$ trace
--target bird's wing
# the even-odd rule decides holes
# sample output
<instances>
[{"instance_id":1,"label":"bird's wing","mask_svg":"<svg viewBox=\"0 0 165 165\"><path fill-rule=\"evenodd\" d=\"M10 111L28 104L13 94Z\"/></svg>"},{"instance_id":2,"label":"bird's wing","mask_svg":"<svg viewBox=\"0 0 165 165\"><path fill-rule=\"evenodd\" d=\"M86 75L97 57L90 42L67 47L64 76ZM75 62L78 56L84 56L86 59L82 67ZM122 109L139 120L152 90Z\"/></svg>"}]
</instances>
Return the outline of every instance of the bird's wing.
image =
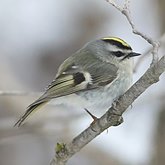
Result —
<instances>
[{"instance_id":1,"label":"bird's wing","mask_svg":"<svg viewBox=\"0 0 165 165\"><path fill-rule=\"evenodd\" d=\"M96 60L91 64L93 65L87 65L87 67L84 67L84 65L80 65L75 63L66 67L66 69L61 71L57 76L54 81L50 84L46 90L46 91L34 104L41 102L50 100L50 99L59 97L82 91L95 89L108 84L112 82L117 76L117 68L115 65L108 63L101 62Z\"/></svg>"},{"instance_id":2,"label":"bird's wing","mask_svg":"<svg viewBox=\"0 0 165 165\"><path fill-rule=\"evenodd\" d=\"M20 119L16 122L15 126L20 126L29 115L45 104L51 99L71 94L76 93L87 90L91 90L94 89L99 88L108 84L115 80L117 78L117 74L118 68L114 65L113 64L102 61L100 61L100 59L93 57L91 59L91 53L88 57L88 54L84 54L87 56L83 56L81 63L80 64L79 59L74 59L74 64L69 61L67 61L71 59L66 60L61 66L54 81L50 84L43 95L38 99L30 105L28 106L26 111Z\"/></svg>"}]
</instances>

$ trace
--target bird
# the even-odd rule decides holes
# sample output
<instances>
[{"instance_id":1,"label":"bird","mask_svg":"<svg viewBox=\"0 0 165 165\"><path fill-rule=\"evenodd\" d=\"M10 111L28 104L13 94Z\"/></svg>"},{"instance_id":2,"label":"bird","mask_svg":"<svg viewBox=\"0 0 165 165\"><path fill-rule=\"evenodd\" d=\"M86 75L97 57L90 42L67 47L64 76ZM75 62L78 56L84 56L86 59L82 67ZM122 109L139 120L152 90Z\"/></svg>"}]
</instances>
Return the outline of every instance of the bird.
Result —
<instances>
[{"instance_id":1,"label":"bird","mask_svg":"<svg viewBox=\"0 0 165 165\"><path fill-rule=\"evenodd\" d=\"M132 83L133 71L133 59L132 57L141 55L139 53L133 52L132 48L127 42L120 38L108 36L109 37L104 37L88 42L84 46L69 57L61 64L58 70L54 80L48 86L43 94L38 99L28 106L25 112L19 119L14 126L20 126L24 123L28 116L40 108L53 99L55 104L63 104L67 108L68 105L84 109L92 116L95 116L90 112L96 110L94 109L99 109L99 111L106 110L112 105L113 101L126 92L126 90L130 87Z\"/></svg>"}]
</instances>

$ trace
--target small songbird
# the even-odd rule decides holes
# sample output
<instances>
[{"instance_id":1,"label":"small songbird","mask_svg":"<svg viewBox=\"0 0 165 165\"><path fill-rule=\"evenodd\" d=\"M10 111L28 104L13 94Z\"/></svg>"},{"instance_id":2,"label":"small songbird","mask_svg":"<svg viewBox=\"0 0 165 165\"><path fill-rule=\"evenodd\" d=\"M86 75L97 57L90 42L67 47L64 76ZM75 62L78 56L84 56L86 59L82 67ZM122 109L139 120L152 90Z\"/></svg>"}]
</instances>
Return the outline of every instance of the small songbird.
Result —
<instances>
[{"instance_id":1,"label":"small songbird","mask_svg":"<svg viewBox=\"0 0 165 165\"><path fill-rule=\"evenodd\" d=\"M107 37L95 40L88 43L83 47L64 61L59 68L55 78L48 87L43 95L38 99L28 106L26 111L23 115L15 124L15 126L20 126L30 114L40 108L52 99L54 98L55 104L62 104L67 107L67 105L71 105L76 107L85 109L90 111L94 111L95 109L106 110L111 106L112 102L125 92L130 86L132 82L133 70L133 62L132 57L141 55L138 53L133 52L131 47L123 40L119 38L115 37Z\"/></svg>"}]
</instances>

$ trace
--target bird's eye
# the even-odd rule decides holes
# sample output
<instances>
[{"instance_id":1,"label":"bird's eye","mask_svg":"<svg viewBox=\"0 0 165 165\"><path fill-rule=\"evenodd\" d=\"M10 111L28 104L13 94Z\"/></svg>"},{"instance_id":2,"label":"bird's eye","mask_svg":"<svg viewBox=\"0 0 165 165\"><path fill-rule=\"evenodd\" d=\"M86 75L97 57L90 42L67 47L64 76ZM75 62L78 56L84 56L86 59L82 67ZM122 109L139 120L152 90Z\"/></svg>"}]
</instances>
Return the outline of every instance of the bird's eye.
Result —
<instances>
[{"instance_id":1,"label":"bird's eye","mask_svg":"<svg viewBox=\"0 0 165 165\"><path fill-rule=\"evenodd\" d=\"M119 57L121 57L125 55L123 52L119 51L115 51L111 52L114 56Z\"/></svg>"}]
</instances>

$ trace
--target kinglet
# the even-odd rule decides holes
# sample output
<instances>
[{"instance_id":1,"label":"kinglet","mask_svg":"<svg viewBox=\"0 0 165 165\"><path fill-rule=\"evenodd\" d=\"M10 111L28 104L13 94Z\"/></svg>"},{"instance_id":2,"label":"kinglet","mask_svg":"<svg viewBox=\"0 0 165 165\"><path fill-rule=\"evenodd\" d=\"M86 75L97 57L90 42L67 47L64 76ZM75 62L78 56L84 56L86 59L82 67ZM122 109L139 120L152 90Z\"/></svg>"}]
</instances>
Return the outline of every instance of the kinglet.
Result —
<instances>
[{"instance_id":1,"label":"kinglet","mask_svg":"<svg viewBox=\"0 0 165 165\"><path fill-rule=\"evenodd\" d=\"M121 39L116 37L107 37L92 41L88 43L83 47L64 61L59 68L55 78L48 87L43 95L38 99L34 102L28 106L26 111L23 115L15 124L15 126L20 126L29 115L36 110L48 102L52 99L55 99L55 104L59 104L70 105L80 108L83 108L91 111L99 108L101 110L107 110L111 106L112 102L125 92L130 86L132 82L133 70L133 62L132 57L141 55L138 53L133 52L131 47L127 43Z\"/></svg>"}]
</instances>

